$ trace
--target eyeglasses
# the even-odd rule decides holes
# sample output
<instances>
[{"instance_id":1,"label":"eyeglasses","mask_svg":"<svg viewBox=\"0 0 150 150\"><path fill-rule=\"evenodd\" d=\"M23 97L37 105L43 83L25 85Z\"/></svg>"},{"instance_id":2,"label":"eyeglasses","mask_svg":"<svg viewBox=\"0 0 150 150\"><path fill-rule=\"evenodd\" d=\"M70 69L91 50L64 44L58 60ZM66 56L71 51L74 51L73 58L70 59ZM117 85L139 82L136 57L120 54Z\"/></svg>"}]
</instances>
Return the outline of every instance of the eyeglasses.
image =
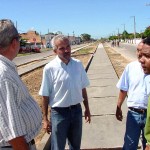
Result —
<instances>
[{"instance_id":1,"label":"eyeglasses","mask_svg":"<svg viewBox=\"0 0 150 150\"><path fill-rule=\"evenodd\" d=\"M19 35L15 37L11 40L15 39L19 41L20 43L21 39L21 35L20 37Z\"/></svg>"}]
</instances>

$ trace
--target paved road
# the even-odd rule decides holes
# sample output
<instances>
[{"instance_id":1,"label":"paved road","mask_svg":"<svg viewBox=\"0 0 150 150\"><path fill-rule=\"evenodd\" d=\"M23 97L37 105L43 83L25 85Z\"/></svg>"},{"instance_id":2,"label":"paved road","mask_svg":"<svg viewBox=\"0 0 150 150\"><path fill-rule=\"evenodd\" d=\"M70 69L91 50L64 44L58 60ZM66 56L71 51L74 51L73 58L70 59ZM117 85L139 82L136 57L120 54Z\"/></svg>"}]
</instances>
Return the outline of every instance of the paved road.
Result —
<instances>
[{"instance_id":1,"label":"paved road","mask_svg":"<svg viewBox=\"0 0 150 150\"><path fill-rule=\"evenodd\" d=\"M15 58L14 61L17 66L18 66L17 70L18 68L18 72L20 76L32 71L32 70L36 70L35 69L43 66L49 62L49 61L53 59L55 55L52 54L54 54L53 51L43 51L45 52L33 54L25 56ZM80 45L74 45L72 48L72 54L75 51L77 51L81 49L82 48L89 46L91 44L84 44ZM28 64L24 66L19 66L24 64ZM35 63L32 62L36 60L37 60L37 62L33 62ZM29 63L30 62L31 62L33 63ZM51 57L48 57L49 56Z\"/></svg>"},{"instance_id":2,"label":"paved road","mask_svg":"<svg viewBox=\"0 0 150 150\"><path fill-rule=\"evenodd\" d=\"M39 60L43 59L53 54L53 51L45 51L41 53L37 53L29 55L17 57L12 61L18 66L25 64L32 61Z\"/></svg>"},{"instance_id":3,"label":"paved road","mask_svg":"<svg viewBox=\"0 0 150 150\"><path fill-rule=\"evenodd\" d=\"M126 58L130 60L131 61L133 61L137 59L136 54L136 49L137 45L126 43L120 43L120 46L118 47L111 47L110 45L112 44L108 43L107 42L108 46L109 46L115 50L125 57Z\"/></svg>"}]
</instances>

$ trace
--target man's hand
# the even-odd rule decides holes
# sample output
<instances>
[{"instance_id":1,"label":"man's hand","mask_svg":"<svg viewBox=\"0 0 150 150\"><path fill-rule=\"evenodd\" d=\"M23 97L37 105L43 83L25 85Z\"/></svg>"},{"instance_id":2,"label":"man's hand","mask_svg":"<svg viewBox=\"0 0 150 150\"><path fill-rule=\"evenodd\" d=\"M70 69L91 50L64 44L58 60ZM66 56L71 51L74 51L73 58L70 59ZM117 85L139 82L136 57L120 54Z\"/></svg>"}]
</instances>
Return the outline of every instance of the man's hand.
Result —
<instances>
[{"instance_id":1,"label":"man's hand","mask_svg":"<svg viewBox=\"0 0 150 150\"><path fill-rule=\"evenodd\" d=\"M51 131L51 122L48 120L44 120L43 123L43 128L49 135Z\"/></svg>"},{"instance_id":2,"label":"man's hand","mask_svg":"<svg viewBox=\"0 0 150 150\"><path fill-rule=\"evenodd\" d=\"M90 124L91 120L91 116L90 111L89 109L86 109L84 114L85 116L86 123L89 122Z\"/></svg>"},{"instance_id":3,"label":"man's hand","mask_svg":"<svg viewBox=\"0 0 150 150\"><path fill-rule=\"evenodd\" d=\"M123 117L121 107L118 107L117 105L116 112L116 116L117 120L122 121Z\"/></svg>"},{"instance_id":4,"label":"man's hand","mask_svg":"<svg viewBox=\"0 0 150 150\"><path fill-rule=\"evenodd\" d=\"M146 146L145 150L150 150L150 145L146 145Z\"/></svg>"},{"instance_id":5,"label":"man's hand","mask_svg":"<svg viewBox=\"0 0 150 150\"><path fill-rule=\"evenodd\" d=\"M7 142L12 145L13 149L14 150L29 150L30 149L29 146L26 141L24 137L23 136L17 137Z\"/></svg>"}]
</instances>

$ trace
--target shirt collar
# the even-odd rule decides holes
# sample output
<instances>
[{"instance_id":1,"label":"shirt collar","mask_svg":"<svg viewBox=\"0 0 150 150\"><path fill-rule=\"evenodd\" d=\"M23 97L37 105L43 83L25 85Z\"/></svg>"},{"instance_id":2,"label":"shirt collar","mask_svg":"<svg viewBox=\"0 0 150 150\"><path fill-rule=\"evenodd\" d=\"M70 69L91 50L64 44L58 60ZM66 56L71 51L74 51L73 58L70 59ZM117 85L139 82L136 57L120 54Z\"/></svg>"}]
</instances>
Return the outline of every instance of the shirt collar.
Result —
<instances>
[{"instance_id":1,"label":"shirt collar","mask_svg":"<svg viewBox=\"0 0 150 150\"><path fill-rule=\"evenodd\" d=\"M58 56L57 54L56 59L59 64L65 64L66 65ZM72 62L72 58L70 58L70 60L68 64L68 65Z\"/></svg>"},{"instance_id":2,"label":"shirt collar","mask_svg":"<svg viewBox=\"0 0 150 150\"><path fill-rule=\"evenodd\" d=\"M0 61L1 61L12 68L12 69L16 71L16 67L15 63L10 60L4 56L2 55L0 55Z\"/></svg>"},{"instance_id":3,"label":"shirt collar","mask_svg":"<svg viewBox=\"0 0 150 150\"><path fill-rule=\"evenodd\" d=\"M140 62L137 60L138 64L139 63L142 73L143 71L144 77L144 78L148 75L150 74L145 74L142 67Z\"/></svg>"}]
</instances>

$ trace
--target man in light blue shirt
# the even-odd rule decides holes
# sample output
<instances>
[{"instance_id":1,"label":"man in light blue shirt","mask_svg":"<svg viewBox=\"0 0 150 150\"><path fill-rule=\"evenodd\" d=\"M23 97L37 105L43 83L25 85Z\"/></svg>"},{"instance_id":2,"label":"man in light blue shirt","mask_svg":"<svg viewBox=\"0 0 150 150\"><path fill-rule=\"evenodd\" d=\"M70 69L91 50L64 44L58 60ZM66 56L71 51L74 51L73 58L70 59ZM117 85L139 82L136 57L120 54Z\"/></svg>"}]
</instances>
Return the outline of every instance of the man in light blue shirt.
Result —
<instances>
[{"instance_id":1,"label":"man in light blue shirt","mask_svg":"<svg viewBox=\"0 0 150 150\"><path fill-rule=\"evenodd\" d=\"M144 136L144 129L146 121L146 115L148 100L148 96L145 89L145 82L144 80L146 76L139 61L136 61L129 63L126 67L118 83L117 82L117 86L120 90L119 95L116 112L116 117L120 122L123 119L121 107L126 97L127 97L127 103L128 109L126 125L126 130L124 140L123 150L137 150L138 146L138 144L141 132L142 132L142 141L143 149L145 149L146 145L146 140ZM140 59L140 54L143 46L143 42L139 43L139 44L137 48L137 52L138 60ZM128 94L128 98L127 95L127 93Z\"/></svg>"},{"instance_id":2,"label":"man in light blue shirt","mask_svg":"<svg viewBox=\"0 0 150 150\"><path fill-rule=\"evenodd\" d=\"M39 94L43 96L43 103L44 125L44 129L49 133L51 129L49 120L47 116L48 112L48 104L51 108L51 122L52 126L51 143L51 150L61 150L65 149L66 139L68 139L70 148L71 149L79 150L80 149L82 130L82 112L80 103L83 101L85 108L85 117L86 121L90 123L91 120L87 94L86 92L86 88L89 84L89 81L87 77L86 73L82 64L79 60L71 58L71 49L70 44L68 38L62 35L57 35L51 41L53 49L56 54L56 58L50 62L44 67L42 84L40 89Z\"/></svg>"}]
</instances>

